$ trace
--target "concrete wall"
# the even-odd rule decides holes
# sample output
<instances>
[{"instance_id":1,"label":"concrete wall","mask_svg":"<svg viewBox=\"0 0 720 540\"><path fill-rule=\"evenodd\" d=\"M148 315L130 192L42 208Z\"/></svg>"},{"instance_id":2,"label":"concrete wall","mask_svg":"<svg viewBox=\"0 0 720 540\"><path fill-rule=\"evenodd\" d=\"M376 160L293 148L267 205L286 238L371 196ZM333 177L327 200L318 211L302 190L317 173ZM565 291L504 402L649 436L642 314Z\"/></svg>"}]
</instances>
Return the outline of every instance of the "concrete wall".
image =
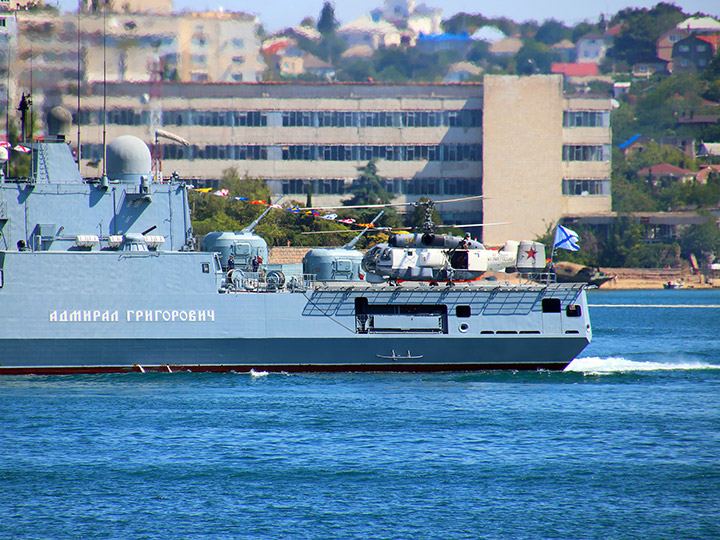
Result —
<instances>
[{"instance_id":1,"label":"concrete wall","mask_svg":"<svg viewBox=\"0 0 720 540\"><path fill-rule=\"evenodd\" d=\"M508 239L532 239L545 232L547 226L556 222L561 215L562 159L562 126L563 106L562 77L558 75L521 77L488 75L484 80L483 157L483 194L489 198L483 201L483 214L485 223L510 221L510 225L484 227L482 240L489 245L501 245Z\"/></svg>"}]
</instances>

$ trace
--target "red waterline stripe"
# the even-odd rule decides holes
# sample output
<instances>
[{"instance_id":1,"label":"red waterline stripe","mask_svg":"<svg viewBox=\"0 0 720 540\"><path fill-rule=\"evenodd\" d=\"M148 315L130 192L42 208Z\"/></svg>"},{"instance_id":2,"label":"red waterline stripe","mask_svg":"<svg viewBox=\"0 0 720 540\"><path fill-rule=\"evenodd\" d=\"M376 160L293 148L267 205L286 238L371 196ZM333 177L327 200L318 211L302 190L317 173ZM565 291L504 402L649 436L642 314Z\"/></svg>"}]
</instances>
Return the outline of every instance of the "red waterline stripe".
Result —
<instances>
[{"instance_id":1,"label":"red waterline stripe","mask_svg":"<svg viewBox=\"0 0 720 540\"><path fill-rule=\"evenodd\" d=\"M548 370L559 371L565 368L570 362L558 362L556 363L497 363L475 364L369 364L347 365L317 365L309 364L287 365L173 365L131 366L95 366L49 367L44 366L0 368L0 375L49 375L94 374L143 372L180 372L187 371L195 373L207 372L218 373L236 372L240 373L259 372L287 373L374 372L439 372L499 370L509 371Z\"/></svg>"}]
</instances>

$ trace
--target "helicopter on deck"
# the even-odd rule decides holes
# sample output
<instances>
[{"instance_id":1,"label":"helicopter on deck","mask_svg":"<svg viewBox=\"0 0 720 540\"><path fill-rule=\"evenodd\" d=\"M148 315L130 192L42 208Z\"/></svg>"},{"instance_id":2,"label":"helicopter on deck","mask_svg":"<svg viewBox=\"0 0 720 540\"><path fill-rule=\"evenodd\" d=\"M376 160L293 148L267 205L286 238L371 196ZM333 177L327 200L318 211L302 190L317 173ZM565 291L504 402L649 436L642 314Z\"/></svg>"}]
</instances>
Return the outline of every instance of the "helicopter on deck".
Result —
<instances>
[{"instance_id":1,"label":"helicopter on deck","mask_svg":"<svg viewBox=\"0 0 720 540\"><path fill-rule=\"evenodd\" d=\"M403 281L428 282L432 284L474 281L481 278L487 271L516 271L522 273L538 273L546 266L544 244L531 241L508 241L500 250L488 249L482 243L472 239L468 233L463 237L437 233L432 218L432 211L436 203L432 201L419 201L411 204L417 207L424 206L425 217L421 233L393 233L386 243L377 244L363 256L361 264L368 282L396 284ZM457 226L463 228L486 226L492 224L470 224ZM440 202L445 203L469 200L465 198Z\"/></svg>"}]
</instances>

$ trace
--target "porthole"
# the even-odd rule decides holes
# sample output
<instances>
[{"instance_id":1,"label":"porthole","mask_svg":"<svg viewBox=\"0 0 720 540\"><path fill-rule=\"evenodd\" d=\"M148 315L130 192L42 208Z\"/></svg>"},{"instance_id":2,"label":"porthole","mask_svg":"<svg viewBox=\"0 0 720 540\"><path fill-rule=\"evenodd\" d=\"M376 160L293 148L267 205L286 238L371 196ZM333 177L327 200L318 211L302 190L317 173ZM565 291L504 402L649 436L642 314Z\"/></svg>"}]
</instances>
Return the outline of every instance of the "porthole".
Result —
<instances>
[{"instance_id":1,"label":"porthole","mask_svg":"<svg viewBox=\"0 0 720 540\"><path fill-rule=\"evenodd\" d=\"M463 323L459 325L459 330L461 333L465 333L468 332L469 328L469 326L467 323Z\"/></svg>"}]
</instances>

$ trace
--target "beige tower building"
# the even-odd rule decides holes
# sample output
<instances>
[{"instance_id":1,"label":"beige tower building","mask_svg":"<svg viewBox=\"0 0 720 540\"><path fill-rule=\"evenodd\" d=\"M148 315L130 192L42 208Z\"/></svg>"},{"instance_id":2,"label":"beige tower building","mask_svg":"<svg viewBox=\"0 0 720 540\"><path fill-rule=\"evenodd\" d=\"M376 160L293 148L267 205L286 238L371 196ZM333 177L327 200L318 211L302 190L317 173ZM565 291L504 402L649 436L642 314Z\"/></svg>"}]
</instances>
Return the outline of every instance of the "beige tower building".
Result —
<instances>
[{"instance_id":1,"label":"beige tower building","mask_svg":"<svg viewBox=\"0 0 720 540\"><path fill-rule=\"evenodd\" d=\"M490 245L501 245L508 237L532 239L542 234L564 215L610 211L611 133L609 123L610 99L569 98L563 95L561 75L540 75L524 77L498 75L484 77L483 128L483 193L487 198L483 203L484 222L511 222L507 225L485 227L483 240Z\"/></svg>"}]
</instances>

